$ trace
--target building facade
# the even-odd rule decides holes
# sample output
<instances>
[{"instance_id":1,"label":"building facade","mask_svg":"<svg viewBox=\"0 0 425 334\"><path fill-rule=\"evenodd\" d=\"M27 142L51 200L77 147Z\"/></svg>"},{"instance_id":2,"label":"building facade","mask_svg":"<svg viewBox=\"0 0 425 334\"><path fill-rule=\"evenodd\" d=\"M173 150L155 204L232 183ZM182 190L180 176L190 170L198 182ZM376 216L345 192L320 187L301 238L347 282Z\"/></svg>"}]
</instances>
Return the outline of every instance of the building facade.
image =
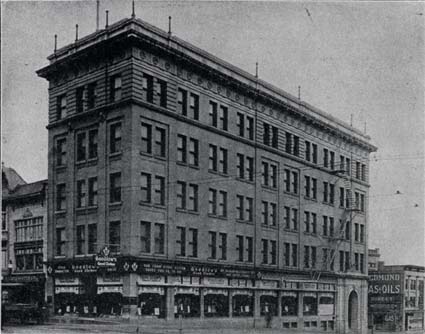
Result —
<instances>
[{"instance_id":1,"label":"building facade","mask_svg":"<svg viewBox=\"0 0 425 334\"><path fill-rule=\"evenodd\" d=\"M383 261L380 261L380 256L381 256L379 248L374 248L376 249L369 249L368 252L368 272L378 271L381 265L383 265Z\"/></svg>"},{"instance_id":2,"label":"building facade","mask_svg":"<svg viewBox=\"0 0 425 334\"><path fill-rule=\"evenodd\" d=\"M43 180L32 183L27 183L11 168L3 167L2 180L3 187L2 192L2 283L3 287L20 285L20 293L25 294L26 301L39 302L45 302L45 273L43 264L47 259L46 255L47 243L47 235L45 226L47 222L47 180ZM16 173L17 177L12 175Z\"/></svg>"},{"instance_id":3,"label":"building facade","mask_svg":"<svg viewBox=\"0 0 425 334\"><path fill-rule=\"evenodd\" d=\"M424 302L424 291L425 267L409 265L381 265L378 271L371 272L369 275L369 322L378 329L397 331L424 330L424 317L425 313Z\"/></svg>"},{"instance_id":4,"label":"building facade","mask_svg":"<svg viewBox=\"0 0 425 334\"><path fill-rule=\"evenodd\" d=\"M272 313L274 327L337 331L341 333L366 330L367 272L368 161L370 152L376 150L369 137L310 105L202 50L132 16L58 50L48 58L51 63L36 73L49 81L49 187L53 190L48 206L48 295L53 299L56 312L136 315L172 319L179 316L204 319L218 317L246 323Z\"/></svg>"}]
</instances>

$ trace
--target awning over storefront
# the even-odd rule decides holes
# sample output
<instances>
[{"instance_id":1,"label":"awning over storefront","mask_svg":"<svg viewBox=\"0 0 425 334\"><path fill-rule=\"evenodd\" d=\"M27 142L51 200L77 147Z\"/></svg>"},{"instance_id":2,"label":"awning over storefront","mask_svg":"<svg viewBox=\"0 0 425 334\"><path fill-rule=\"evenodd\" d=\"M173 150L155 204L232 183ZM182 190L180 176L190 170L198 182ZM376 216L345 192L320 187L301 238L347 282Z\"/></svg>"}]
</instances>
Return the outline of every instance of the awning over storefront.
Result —
<instances>
[{"instance_id":1,"label":"awning over storefront","mask_svg":"<svg viewBox=\"0 0 425 334\"><path fill-rule=\"evenodd\" d=\"M195 295L199 294L199 288L181 287L175 287L175 293L178 294L195 294Z\"/></svg>"},{"instance_id":2,"label":"awning over storefront","mask_svg":"<svg viewBox=\"0 0 425 334\"><path fill-rule=\"evenodd\" d=\"M283 291L282 293L282 297L291 297L295 298L297 297L297 293L296 292L288 291Z\"/></svg>"},{"instance_id":3,"label":"awning over storefront","mask_svg":"<svg viewBox=\"0 0 425 334\"><path fill-rule=\"evenodd\" d=\"M260 293L260 295L265 296L271 296L276 297L278 296L278 292L277 291L269 290L261 290Z\"/></svg>"},{"instance_id":4,"label":"awning over storefront","mask_svg":"<svg viewBox=\"0 0 425 334\"><path fill-rule=\"evenodd\" d=\"M242 290L236 290L232 291L231 295L233 296L240 295L244 295L253 296L253 291L249 290L245 290L241 289Z\"/></svg>"},{"instance_id":5,"label":"awning over storefront","mask_svg":"<svg viewBox=\"0 0 425 334\"><path fill-rule=\"evenodd\" d=\"M121 285L98 285L97 289L97 293L99 294L106 293L123 293L123 286Z\"/></svg>"},{"instance_id":6,"label":"awning over storefront","mask_svg":"<svg viewBox=\"0 0 425 334\"><path fill-rule=\"evenodd\" d=\"M139 284L138 289L138 294L148 293L153 294L165 295L165 291L164 287L146 286L140 286Z\"/></svg>"},{"instance_id":7,"label":"awning over storefront","mask_svg":"<svg viewBox=\"0 0 425 334\"><path fill-rule=\"evenodd\" d=\"M71 285L68 285L64 286L55 286L55 294L66 293L80 294L84 294L85 292L84 288L80 286Z\"/></svg>"},{"instance_id":8,"label":"awning over storefront","mask_svg":"<svg viewBox=\"0 0 425 334\"><path fill-rule=\"evenodd\" d=\"M227 296L228 294L228 290L222 289L206 289L204 293L205 295L212 294L222 295Z\"/></svg>"}]
</instances>

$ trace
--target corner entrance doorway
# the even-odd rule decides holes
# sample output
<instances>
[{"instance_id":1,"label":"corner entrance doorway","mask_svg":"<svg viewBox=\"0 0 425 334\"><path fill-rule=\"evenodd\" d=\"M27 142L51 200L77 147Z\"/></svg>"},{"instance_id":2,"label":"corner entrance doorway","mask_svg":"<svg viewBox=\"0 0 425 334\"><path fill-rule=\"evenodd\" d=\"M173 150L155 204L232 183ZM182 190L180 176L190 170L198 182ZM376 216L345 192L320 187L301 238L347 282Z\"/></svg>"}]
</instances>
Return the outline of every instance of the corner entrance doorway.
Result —
<instances>
[{"instance_id":1,"label":"corner entrance doorway","mask_svg":"<svg viewBox=\"0 0 425 334\"><path fill-rule=\"evenodd\" d=\"M355 333L358 328L358 317L359 313L358 308L358 296L356 292L352 291L349 296L348 303L348 328Z\"/></svg>"}]
</instances>

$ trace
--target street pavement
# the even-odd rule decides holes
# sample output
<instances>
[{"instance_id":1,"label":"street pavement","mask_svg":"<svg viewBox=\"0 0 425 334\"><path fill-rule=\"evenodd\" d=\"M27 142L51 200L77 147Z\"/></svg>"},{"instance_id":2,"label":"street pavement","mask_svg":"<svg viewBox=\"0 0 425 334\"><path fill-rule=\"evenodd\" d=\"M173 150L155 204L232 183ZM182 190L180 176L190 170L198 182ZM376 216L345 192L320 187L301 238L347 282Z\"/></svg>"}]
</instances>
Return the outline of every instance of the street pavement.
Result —
<instances>
[{"instance_id":1,"label":"street pavement","mask_svg":"<svg viewBox=\"0 0 425 334\"><path fill-rule=\"evenodd\" d=\"M310 331L297 331L285 329L252 328L248 329L236 329L210 328L206 329L202 328L182 328L181 332L178 328L163 328L159 327L155 328L151 326L147 327L142 324L127 324L120 322L111 322L107 323L87 323L83 324L71 323L51 323L43 325L18 325L16 324L4 326L1 333L10 334L64 334L91 333L95 334L100 333L118 333L149 334L213 334L217 333L224 334L289 334L312 333L316 334L321 333L331 333L333 332ZM396 333L415 334L424 334L424 331L393 332L375 331L375 334L392 334Z\"/></svg>"}]
</instances>

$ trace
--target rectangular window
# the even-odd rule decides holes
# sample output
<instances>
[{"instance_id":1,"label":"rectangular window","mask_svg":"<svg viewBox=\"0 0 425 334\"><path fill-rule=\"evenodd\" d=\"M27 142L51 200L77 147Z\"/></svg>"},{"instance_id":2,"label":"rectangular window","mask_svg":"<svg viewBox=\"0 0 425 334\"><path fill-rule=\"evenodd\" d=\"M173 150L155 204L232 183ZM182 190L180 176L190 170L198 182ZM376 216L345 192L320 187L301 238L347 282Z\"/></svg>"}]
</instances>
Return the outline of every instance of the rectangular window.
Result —
<instances>
[{"instance_id":1,"label":"rectangular window","mask_svg":"<svg viewBox=\"0 0 425 334\"><path fill-rule=\"evenodd\" d=\"M190 237L189 239L189 243L190 251L189 256L192 257L196 258L198 255L198 230L193 228L189 228Z\"/></svg>"},{"instance_id":2,"label":"rectangular window","mask_svg":"<svg viewBox=\"0 0 425 334\"><path fill-rule=\"evenodd\" d=\"M360 162L356 161L355 164L356 167L355 170L356 171L355 176L357 179L360 179L361 171L360 166Z\"/></svg>"},{"instance_id":3,"label":"rectangular window","mask_svg":"<svg viewBox=\"0 0 425 334\"><path fill-rule=\"evenodd\" d=\"M316 267L317 257L317 251L316 247L313 246L309 249L311 249L311 267L314 268Z\"/></svg>"},{"instance_id":4,"label":"rectangular window","mask_svg":"<svg viewBox=\"0 0 425 334\"><path fill-rule=\"evenodd\" d=\"M89 140L88 145L88 159L94 159L98 157L98 131L97 129L93 129L88 132L88 136Z\"/></svg>"},{"instance_id":5,"label":"rectangular window","mask_svg":"<svg viewBox=\"0 0 425 334\"><path fill-rule=\"evenodd\" d=\"M316 144L312 144L312 162L315 164L317 164L318 158L317 160L318 155L317 153L318 151L317 146Z\"/></svg>"},{"instance_id":6,"label":"rectangular window","mask_svg":"<svg viewBox=\"0 0 425 334\"><path fill-rule=\"evenodd\" d=\"M217 190L209 188L209 203L208 214L215 215L217 214Z\"/></svg>"},{"instance_id":7,"label":"rectangular window","mask_svg":"<svg viewBox=\"0 0 425 334\"><path fill-rule=\"evenodd\" d=\"M61 256L65 255L66 237L65 232L65 228L61 228L56 228L56 254L57 256Z\"/></svg>"},{"instance_id":8,"label":"rectangular window","mask_svg":"<svg viewBox=\"0 0 425 334\"><path fill-rule=\"evenodd\" d=\"M350 261L351 263L349 252L345 252L345 270L346 272L350 270Z\"/></svg>"},{"instance_id":9,"label":"rectangular window","mask_svg":"<svg viewBox=\"0 0 425 334\"><path fill-rule=\"evenodd\" d=\"M358 243L359 239L359 224L357 223L354 224L355 229L354 236L355 241L357 241Z\"/></svg>"},{"instance_id":10,"label":"rectangular window","mask_svg":"<svg viewBox=\"0 0 425 334\"><path fill-rule=\"evenodd\" d=\"M194 166L198 166L199 147L198 140L191 138L189 140L189 165Z\"/></svg>"},{"instance_id":11,"label":"rectangular window","mask_svg":"<svg viewBox=\"0 0 425 334\"><path fill-rule=\"evenodd\" d=\"M153 103L154 89L154 85L153 78L152 76L145 73L143 73L143 88L145 100L150 103Z\"/></svg>"},{"instance_id":12,"label":"rectangular window","mask_svg":"<svg viewBox=\"0 0 425 334\"><path fill-rule=\"evenodd\" d=\"M84 86L82 87L78 87L76 90L76 111L77 113L81 113L84 112L84 100L85 88Z\"/></svg>"},{"instance_id":13,"label":"rectangular window","mask_svg":"<svg viewBox=\"0 0 425 334\"><path fill-rule=\"evenodd\" d=\"M330 183L329 184L329 204L334 205L335 197L335 185Z\"/></svg>"},{"instance_id":14,"label":"rectangular window","mask_svg":"<svg viewBox=\"0 0 425 334\"><path fill-rule=\"evenodd\" d=\"M263 225L267 225L268 223L268 202L262 201L262 209L261 222Z\"/></svg>"},{"instance_id":15,"label":"rectangular window","mask_svg":"<svg viewBox=\"0 0 425 334\"><path fill-rule=\"evenodd\" d=\"M339 270L340 272L344 272L344 251L339 251Z\"/></svg>"},{"instance_id":16,"label":"rectangular window","mask_svg":"<svg viewBox=\"0 0 425 334\"><path fill-rule=\"evenodd\" d=\"M247 138L251 140L255 139L254 138L254 118L249 116L246 116L246 126Z\"/></svg>"},{"instance_id":17,"label":"rectangular window","mask_svg":"<svg viewBox=\"0 0 425 334\"><path fill-rule=\"evenodd\" d=\"M284 209L284 219L285 229L290 229L290 207L285 206Z\"/></svg>"},{"instance_id":18,"label":"rectangular window","mask_svg":"<svg viewBox=\"0 0 425 334\"><path fill-rule=\"evenodd\" d=\"M270 264L272 265L276 265L277 263L277 252L276 241L272 240L270 240L270 260L271 258Z\"/></svg>"},{"instance_id":19,"label":"rectangular window","mask_svg":"<svg viewBox=\"0 0 425 334\"><path fill-rule=\"evenodd\" d=\"M187 105L188 107L187 98L188 96L187 91L181 88L178 88L177 97L177 109L180 114L184 116L187 116Z\"/></svg>"},{"instance_id":20,"label":"rectangular window","mask_svg":"<svg viewBox=\"0 0 425 334\"><path fill-rule=\"evenodd\" d=\"M366 181L366 166L367 165L363 164L361 166L361 179L362 181Z\"/></svg>"},{"instance_id":21,"label":"rectangular window","mask_svg":"<svg viewBox=\"0 0 425 334\"><path fill-rule=\"evenodd\" d=\"M292 265L293 267L297 267L298 265L298 245L296 244L292 244Z\"/></svg>"},{"instance_id":22,"label":"rectangular window","mask_svg":"<svg viewBox=\"0 0 425 334\"><path fill-rule=\"evenodd\" d=\"M144 153L151 154L152 152L152 126L149 124L142 122L141 125L141 151Z\"/></svg>"},{"instance_id":23,"label":"rectangular window","mask_svg":"<svg viewBox=\"0 0 425 334\"><path fill-rule=\"evenodd\" d=\"M218 116L217 107L217 103L210 101L209 104L210 109L209 110L210 125L214 127L218 127Z\"/></svg>"},{"instance_id":24,"label":"rectangular window","mask_svg":"<svg viewBox=\"0 0 425 334\"><path fill-rule=\"evenodd\" d=\"M328 236L328 218L327 216L323 216L323 220L322 231L323 236Z\"/></svg>"},{"instance_id":25,"label":"rectangular window","mask_svg":"<svg viewBox=\"0 0 425 334\"><path fill-rule=\"evenodd\" d=\"M277 149L278 147L278 128L273 126L271 127L272 131L272 136L271 145L272 147Z\"/></svg>"},{"instance_id":26,"label":"rectangular window","mask_svg":"<svg viewBox=\"0 0 425 334\"><path fill-rule=\"evenodd\" d=\"M237 121L238 135L242 137L244 137L244 132L245 128L244 123L244 114L237 112Z\"/></svg>"},{"instance_id":27,"label":"rectangular window","mask_svg":"<svg viewBox=\"0 0 425 334\"><path fill-rule=\"evenodd\" d=\"M59 166L65 166L66 164L66 138L61 138L56 141L56 165Z\"/></svg>"},{"instance_id":28,"label":"rectangular window","mask_svg":"<svg viewBox=\"0 0 425 334\"><path fill-rule=\"evenodd\" d=\"M96 253L97 243L97 225L95 224L89 224L88 227L88 254L94 254Z\"/></svg>"},{"instance_id":29,"label":"rectangular window","mask_svg":"<svg viewBox=\"0 0 425 334\"><path fill-rule=\"evenodd\" d=\"M157 156L161 157L165 157L166 145L166 130L162 128L158 127L156 127L155 138L155 145L154 154Z\"/></svg>"},{"instance_id":30,"label":"rectangular window","mask_svg":"<svg viewBox=\"0 0 425 334\"><path fill-rule=\"evenodd\" d=\"M270 144L270 125L267 123L263 122L263 144L269 146Z\"/></svg>"},{"instance_id":31,"label":"rectangular window","mask_svg":"<svg viewBox=\"0 0 425 334\"><path fill-rule=\"evenodd\" d=\"M97 177L92 177L88 179L88 206L90 207L97 206L98 204L98 190Z\"/></svg>"},{"instance_id":32,"label":"rectangular window","mask_svg":"<svg viewBox=\"0 0 425 334\"><path fill-rule=\"evenodd\" d=\"M209 236L209 259L216 259L217 255L216 256L217 250L217 233L212 231L210 231L208 232Z\"/></svg>"},{"instance_id":33,"label":"rectangular window","mask_svg":"<svg viewBox=\"0 0 425 334\"><path fill-rule=\"evenodd\" d=\"M228 129L228 108L224 106L220 106L220 115L219 120L220 118L220 128L223 130L227 131Z\"/></svg>"},{"instance_id":34,"label":"rectangular window","mask_svg":"<svg viewBox=\"0 0 425 334\"><path fill-rule=\"evenodd\" d=\"M81 208L86 206L86 184L85 180L78 180L77 183L77 208Z\"/></svg>"},{"instance_id":35,"label":"rectangular window","mask_svg":"<svg viewBox=\"0 0 425 334\"><path fill-rule=\"evenodd\" d=\"M77 162L86 160L86 152L87 146L86 137L86 133L84 132L79 132L76 137L77 147L77 155L76 153Z\"/></svg>"},{"instance_id":36,"label":"rectangular window","mask_svg":"<svg viewBox=\"0 0 425 334\"><path fill-rule=\"evenodd\" d=\"M198 185L193 184L189 184L188 191L189 192L188 197L188 210L191 211L197 212L198 210Z\"/></svg>"},{"instance_id":37,"label":"rectangular window","mask_svg":"<svg viewBox=\"0 0 425 334\"><path fill-rule=\"evenodd\" d=\"M298 230L298 209L292 208L292 229L294 230Z\"/></svg>"},{"instance_id":38,"label":"rectangular window","mask_svg":"<svg viewBox=\"0 0 425 334\"><path fill-rule=\"evenodd\" d=\"M217 171L217 146L215 145L210 144L209 147L209 170L212 171Z\"/></svg>"},{"instance_id":39,"label":"rectangular window","mask_svg":"<svg viewBox=\"0 0 425 334\"><path fill-rule=\"evenodd\" d=\"M345 227L345 238L346 240L350 240L351 229L350 228L350 223L351 222L347 221Z\"/></svg>"},{"instance_id":40,"label":"rectangular window","mask_svg":"<svg viewBox=\"0 0 425 334\"><path fill-rule=\"evenodd\" d=\"M248 198L247 196L246 201L246 210L245 208L246 214L246 218L245 216L246 221L251 222L253 221L253 198Z\"/></svg>"},{"instance_id":41,"label":"rectangular window","mask_svg":"<svg viewBox=\"0 0 425 334\"><path fill-rule=\"evenodd\" d=\"M222 174L227 174L228 163L227 156L227 149L221 148L219 150L219 172L224 173Z\"/></svg>"},{"instance_id":42,"label":"rectangular window","mask_svg":"<svg viewBox=\"0 0 425 334\"><path fill-rule=\"evenodd\" d=\"M342 155L340 155L340 169L341 171L345 171L345 157Z\"/></svg>"},{"instance_id":43,"label":"rectangular window","mask_svg":"<svg viewBox=\"0 0 425 334\"><path fill-rule=\"evenodd\" d=\"M290 243L286 243L285 241L284 246L284 265L286 266L290 266Z\"/></svg>"},{"instance_id":44,"label":"rectangular window","mask_svg":"<svg viewBox=\"0 0 425 334\"><path fill-rule=\"evenodd\" d=\"M333 170L335 169L335 152L331 151L329 152L330 156L329 155L330 159L330 169Z\"/></svg>"},{"instance_id":45,"label":"rectangular window","mask_svg":"<svg viewBox=\"0 0 425 334\"><path fill-rule=\"evenodd\" d=\"M303 177L305 178L304 189L305 187L305 197L310 198L310 191L311 187L310 182L310 177L308 176Z\"/></svg>"},{"instance_id":46,"label":"rectangular window","mask_svg":"<svg viewBox=\"0 0 425 334\"><path fill-rule=\"evenodd\" d=\"M284 188L286 192L290 192L291 190L291 171L289 169L285 169L284 172Z\"/></svg>"},{"instance_id":47,"label":"rectangular window","mask_svg":"<svg viewBox=\"0 0 425 334\"><path fill-rule=\"evenodd\" d=\"M291 154L292 152L292 134L291 134L287 132L285 134L285 152Z\"/></svg>"},{"instance_id":48,"label":"rectangular window","mask_svg":"<svg viewBox=\"0 0 425 334\"><path fill-rule=\"evenodd\" d=\"M310 247L308 246L304 246L304 268L310 268Z\"/></svg>"},{"instance_id":49,"label":"rectangular window","mask_svg":"<svg viewBox=\"0 0 425 334\"><path fill-rule=\"evenodd\" d=\"M187 140L186 136L179 134L177 136L177 161L182 163L186 163L187 161L187 153L186 155L187 149Z\"/></svg>"},{"instance_id":50,"label":"rectangular window","mask_svg":"<svg viewBox=\"0 0 425 334\"><path fill-rule=\"evenodd\" d=\"M311 178L311 198L315 200L317 199L317 179L315 178Z\"/></svg>"},{"instance_id":51,"label":"rectangular window","mask_svg":"<svg viewBox=\"0 0 425 334\"><path fill-rule=\"evenodd\" d=\"M66 94L64 94L57 97L57 120L61 120L61 119L66 117L67 115L67 101Z\"/></svg>"},{"instance_id":52,"label":"rectangular window","mask_svg":"<svg viewBox=\"0 0 425 334\"><path fill-rule=\"evenodd\" d=\"M317 234L317 214L315 213L311 213L311 233L313 234Z\"/></svg>"},{"instance_id":53,"label":"rectangular window","mask_svg":"<svg viewBox=\"0 0 425 334\"><path fill-rule=\"evenodd\" d=\"M247 262L252 263L253 261L253 238L251 237L246 237L246 241L247 247L246 252L247 250Z\"/></svg>"},{"instance_id":54,"label":"rectangular window","mask_svg":"<svg viewBox=\"0 0 425 334\"><path fill-rule=\"evenodd\" d=\"M276 203L269 203L270 208L269 213L270 217L269 218L269 222L271 226L276 226L277 222L277 207Z\"/></svg>"},{"instance_id":55,"label":"rectangular window","mask_svg":"<svg viewBox=\"0 0 425 334\"><path fill-rule=\"evenodd\" d=\"M364 194L360 194L360 210L361 212L365 212L365 196Z\"/></svg>"},{"instance_id":56,"label":"rectangular window","mask_svg":"<svg viewBox=\"0 0 425 334\"><path fill-rule=\"evenodd\" d=\"M329 236L332 237L334 236L334 219L333 217L329 217Z\"/></svg>"},{"instance_id":57,"label":"rectangular window","mask_svg":"<svg viewBox=\"0 0 425 334\"><path fill-rule=\"evenodd\" d=\"M56 210L59 211L66 210L66 185L64 184L58 184L56 187Z\"/></svg>"},{"instance_id":58,"label":"rectangular window","mask_svg":"<svg viewBox=\"0 0 425 334\"><path fill-rule=\"evenodd\" d=\"M237 201L236 199L236 203L237 219L240 220L244 220L244 197L240 195L236 195Z\"/></svg>"},{"instance_id":59,"label":"rectangular window","mask_svg":"<svg viewBox=\"0 0 425 334\"><path fill-rule=\"evenodd\" d=\"M157 79L157 92L158 102L161 107L166 108L167 108L167 82L163 80Z\"/></svg>"},{"instance_id":60,"label":"rectangular window","mask_svg":"<svg viewBox=\"0 0 425 334\"><path fill-rule=\"evenodd\" d=\"M79 255L84 254L85 236L85 225L77 225L76 236L76 254Z\"/></svg>"},{"instance_id":61,"label":"rectangular window","mask_svg":"<svg viewBox=\"0 0 425 334\"><path fill-rule=\"evenodd\" d=\"M328 182L323 182L323 201L324 203L328 203L329 198L328 193L329 189L328 188L328 184L329 186Z\"/></svg>"},{"instance_id":62,"label":"rectangular window","mask_svg":"<svg viewBox=\"0 0 425 334\"><path fill-rule=\"evenodd\" d=\"M253 181L254 179L254 159L251 157L246 157L246 170L247 176L246 176L248 181Z\"/></svg>"},{"instance_id":63,"label":"rectangular window","mask_svg":"<svg viewBox=\"0 0 425 334\"><path fill-rule=\"evenodd\" d=\"M360 269L361 273L365 273L365 267L364 254L360 254Z\"/></svg>"},{"instance_id":64,"label":"rectangular window","mask_svg":"<svg viewBox=\"0 0 425 334\"><path fill-rule=\"evenodd\" d=\"M190 94L190 101L189 105L190 109L190 117L194 119L195 120L199 120L199 97L197 94L191 93Z\"/></svg>"},{"instance_id":65,"label":"rectangular window","mask_svg":"<svg viewBox=\"0 0 425 334\"><path fill-rule=\"evenodd\" d=\"M344 207L345 205L345 189L342 187L340 187L340 197L339 195L340 199L339 204L340 207Z\"/></svg>"},{"instance_id":66,"label":"rectangular window","mask_svg":"<svg viewBox=\"0 0 425 334\"><path fill-rule=\"evenodd\" d=\"M304 231L308 233L310 232L310 212L306 211L304 213L305 218L304 219L305 228Z\"/></svg>"},{"instance_id":67,"label":"rectangular window","mask_svg":"<svg viewBox=\"0 0 425 334\"><path fill-rule=\"evenodd\" d=\"M218 214L220 217L227 217L227 192L223 191L219 191L219 195L218 204L219 207Z\"/></svg>"},{"instance_id":68,"label":"rectangular window","mask_svg":"<svg viewBox=\"0 0 425 334\"><path fill-rule=\"evenodd\" d=\"M177 209L186 209L186 182L181 181L177 181Z\"/></svg>"},{"instance_id":69,"label":"rectangular window","mask_svg":"<svg viewBox=\"0 0 425 334\"><path fill-rule=\"evenodd\" d=\"M151 184L151 174L141 172L141 201L145 203L150 203L151 201L151 189L152 185Z\"/></svg>"},{"instance_id":70,"label":"rectangular window","mask_svg":"<svg viewBox=\"0 0 425 334\"><path fill-rule=\"evenodd\" d=\"M186 231L185 227L177 227L177 236L176 241L177 245L176 254L178 256L186 256Z\"/></svg>"},{"instance_id":71,"label":"rectangular window","mask_svg":"<svg viewBox=\"0 0 425 334\"><path fill-rule=\"evenodd\" d=\"M244 114L238 112L237 115L237 119L238 135L242 137L245 137L251 140L253 140L254 136L254 120L252 117L248 116L244 116Z\"/></svg>"},{"instance_id":72,"label":"rectangular window","mask_svg":"<svg viewBox=\"0 0 425 334\"><path fill-rule=\"evenodd\" d=\"M165 252L165 228L164 224L155 223L154 242L154 253L157 254L164 254Z\"/></svg>"},{"instance_id":73,"label":"rectangular window","mask_svg":"<svg viewBox=\"0 0 425 334\"><path fill-rule=\"evenodd\" d=\"M111 103L119 100L122 98L122 80L121 75L118 75L111 77L110 96Z\"/></svg>"},{"instance_id":74,"label":"rectangular window","mask_svg":"<svg viewBox=\"0 0 425 334\"><path fill-rule=\"evenodd\" d=\"M273 188L277 188L277 166L274 164L267 162L263 161L262 164L262 185L265 186Z\"/></svg>"},{"instance_id":75,"label":"rectangular window","mask_svg":"<svg viewBox=\"0 0 425 334\"><path fill-rule=\"evenodd\" d=\"M298 194L298 172L292 172L292 193L297 194Z\"/></svg>"},{"instance_id":76,"label":"rectangular window","mask_svg":"<svg viewBox=\"0 0 425 334\"><path fill-rule=\"evenodd\" d=\"M110 203L117 203L121 202L121 173L117 172L119 173L114 173L110 174Z\"/></svg>"},{"instance_id":77,"label":"rectangular window","mask_svg":"<svg viewBox=\"0 0 425 334\"><path fill-rule=\"evenodd\" d=\"M268 262L268 240L264 239L261 240L262 244L262 252L261 250L262 256L262 264L267 264Z\"/></svg>"},{"instance_id":78,"label":"rectangular window","mask_svg":"<svg viewBox=\"0 0 425 334\"><path fill-rule=\"evenodd\" d=\"M244 237L240 235L237 235L237 248L236 248L238 256L238 261L243 262L244 260Z\"/></svg>"},{"instance_id":79,"label":"rectangular window","mask_svg":"<svg viewBox=\"0 0 425 334\"><path fill-rule=\"evenodd\" d=\"M120 251L121 237L121 225L119 221L111 221L109 225L109 241L110 251L113 253L119 253Z\"/></svg>"},{"instance_id":80,"label":"rectangular window","mask_svg":"<svg viewBox=\"0 0 425 334\"><path fill-rule=\"evenodd\" d=\"M323 151L323 167L328 168L329 166L329 153L328 149L324 148Z\"/></svg>"},{"instance_id":81,"label":"rectangular window","mask_svg":"<svg viewBox=\"0 0 425 334\"><path fill-rule=\"evenodd\" d=\"M364 225L360 225L360 237L359 239L361 243L364 243L365 241L365 227Z\"/></svg>"},{"instance_id":82,"label":"rectangular window","mask_svg":"<svg viewBox=\"0 0 425 334\"><path fill-rule=\"evenodd\" d=\"M293 151L293 155L295 156L299 156L300 151L299 138L299 137L294 135L293 138L293 144L294 142Z\"/></svg>"},{"instance_id":83,"label":"rectangular window","mask_svg":"<svg viewBox=\"0 0 425 334\"><path fill-rule=\"evenodd\" d=\"M346 164L345 162L346 170L347 175L351 175L351 160L348 158L346 158Z\"/></svg>"},{"instance_id":84,"label":"rectangular window","mask_svg":"<svg viewBox=\"0 0 425 334\"><path fill-rule=\"evenodd\" d=\"M95 107L96 107L96 103L97 93L96 89L97 85L94 81L94 83L90 83L87 88L87 109L91 109Z\"/></svg>"},{"instance_id":85,"label":"rectangular window","mask_svg":"<svg viewBox=\"0 0 425 334\"><path fill-rule=\"evenodd\" d=\"M225 233L219 233L220 240L219 249L221 254L220 255L220 259L222 260L226 260L227 258L227 234Z\"/></svg>"},{"instance_id":86,"label":"rectangular window","mask_svg":"<svg viewBox=\"0 0 425 334\"><path fill-rule=\"evenodd\" d=\"M155 176L154 193L154 204L163 206L164 204L165 206L165 178L162 176Z\"/></svg>"},{"instance_id":87,"label":"rectangular window","mask_svg":"<svg viewBox=\"0 0 425 334\"><path fill-rule=\"evenodd\" d=\"M116 153L121 151L121 123L114 123L110 125L110 152L111 154Z\"/></svg>"},{"instance_id":88,"label":"rectangular window","mask_svg":"<svg viewBox=\"0 0 425 334\"><path fill-rule=\"evenodd\" d=\"M311 161L311 143L309 141L305 141L305 157L306 161Z\"/></svg>"}]
</instances>

